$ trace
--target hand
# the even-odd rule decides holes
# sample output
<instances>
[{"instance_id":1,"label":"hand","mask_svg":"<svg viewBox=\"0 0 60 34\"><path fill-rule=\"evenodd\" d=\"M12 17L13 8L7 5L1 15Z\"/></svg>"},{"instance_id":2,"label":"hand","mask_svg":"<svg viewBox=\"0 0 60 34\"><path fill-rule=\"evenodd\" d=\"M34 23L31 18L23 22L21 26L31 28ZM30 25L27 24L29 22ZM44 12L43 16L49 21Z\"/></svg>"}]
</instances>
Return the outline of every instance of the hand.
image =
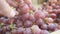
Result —
<instances>
[{"instance_id":1,"label":"hand","mask_svg":"<svg viewBox=\"0 0 60 34\"><path fill-rule=\"evenodd\" d=\"M13 17L16 15L16 11L12 9L6 1L7 0L0 0L0 14L1 14L8 17L12 18Z\"/></svg>"}]
</instances>

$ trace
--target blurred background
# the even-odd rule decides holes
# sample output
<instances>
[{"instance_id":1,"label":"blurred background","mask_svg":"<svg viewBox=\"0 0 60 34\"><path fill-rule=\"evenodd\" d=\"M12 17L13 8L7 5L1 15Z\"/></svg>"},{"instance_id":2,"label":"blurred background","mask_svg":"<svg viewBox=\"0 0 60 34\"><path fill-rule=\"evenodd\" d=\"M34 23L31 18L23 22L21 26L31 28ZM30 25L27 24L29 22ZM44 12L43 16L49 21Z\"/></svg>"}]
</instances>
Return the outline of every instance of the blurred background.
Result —
<instances>
[{"instance_id":1,"label":"blurred background","mask_svg":"<svg viewBox=\"0 0 60 34\"><path fill-rule=\"evenodd\" d=\"M48 0L32 0L32 3L35 8L38 8L43 2L47 2L48 4ZM58 0L59 5L60 4L60 0Z\"/></svg>"},{"instance_id":2,"label":"blurred background","mask_svg":"<svg viewBox=\"0 0 60 34\"><path fill-rule=\"evenodd\" d=\"M32 3L35 4L40 4L44 2L47 2L49 0L32 0Z\"/></svg>"},{"instance_id":3,"label":"blurred background","mask_svg":"<svg viewBox=\"0 0 60 34\"><path fill-rule=\"evenodd\" d=\"M33 5L36 9L37 8L41 5L41 3L49 1L47 0L32 0Z\"/></svg>"}]
</instances>

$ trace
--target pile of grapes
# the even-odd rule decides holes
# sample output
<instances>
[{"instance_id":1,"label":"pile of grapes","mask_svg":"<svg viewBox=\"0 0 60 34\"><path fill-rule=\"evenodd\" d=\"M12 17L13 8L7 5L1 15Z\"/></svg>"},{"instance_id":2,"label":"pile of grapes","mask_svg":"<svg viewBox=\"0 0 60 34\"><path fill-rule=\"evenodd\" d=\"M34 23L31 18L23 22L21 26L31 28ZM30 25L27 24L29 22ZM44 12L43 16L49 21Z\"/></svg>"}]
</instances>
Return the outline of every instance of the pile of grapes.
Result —
<instances>
[{"instance_id":1,"label":"pile of grapes","mask_svg":"<svg viewBox=\"0 0 60 34\"><path fill-rule=\"evenodd\" d=\"M16 9L16 10L19 14L14 17L14 18L0 17L0 34L50 34L52 32L56 31L60 29L60 4L56 1L52 3L53 2L48 1L48 3L44 2L42 4L38 9L35 9L33 5L32 7L32 3L31 0L7 0L7 1L9 4L11 6Z\"/></svg>"}]
</instances>

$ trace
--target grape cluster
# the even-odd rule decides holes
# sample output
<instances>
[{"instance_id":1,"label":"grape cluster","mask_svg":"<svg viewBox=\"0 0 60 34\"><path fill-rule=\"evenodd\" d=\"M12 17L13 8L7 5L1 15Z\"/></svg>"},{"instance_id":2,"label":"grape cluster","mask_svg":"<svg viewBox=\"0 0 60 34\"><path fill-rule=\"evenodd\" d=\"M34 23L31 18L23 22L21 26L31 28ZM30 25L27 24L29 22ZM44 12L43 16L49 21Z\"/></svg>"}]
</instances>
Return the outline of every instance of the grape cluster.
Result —
<instances>
[{"instance_id":1,"label":"grape cluster","mask_svg":"<svg viewBox=\"0 0 60 34\"><path fill-rule=\"evenodd\" d=\"M36 10L32 4L31 0L7 0L7 1L11 7L15 8L16 10L19 14L17 15L13 18L8 18L4 16L2 17L0 17L0 34L48 34L52 32L60 29L60 5L57 0L52 0L54 1L50 0L48 1L48 5L46 2L43 2L41 6L37 9Z\"/></svg>"}]
</instances>

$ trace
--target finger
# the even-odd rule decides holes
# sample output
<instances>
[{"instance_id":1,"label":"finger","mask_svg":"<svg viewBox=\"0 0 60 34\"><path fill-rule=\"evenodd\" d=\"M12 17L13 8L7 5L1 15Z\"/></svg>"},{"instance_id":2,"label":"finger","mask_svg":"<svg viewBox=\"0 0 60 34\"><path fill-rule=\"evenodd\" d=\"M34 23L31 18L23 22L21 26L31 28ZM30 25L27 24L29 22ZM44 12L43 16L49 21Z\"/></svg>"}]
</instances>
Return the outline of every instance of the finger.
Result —
<instances>
[{"instance_id":1,"label":"finger","mask_svg":"<svg viewBox=\"0 0 60 34\"><path fill-rule=\"evenodd\" d=\"M5 16L9 17L13 17L17 14L16 13L9 5L5 0L0 0L0 9L1 11L0 12Z\"/></svg>"}]
</instances>

